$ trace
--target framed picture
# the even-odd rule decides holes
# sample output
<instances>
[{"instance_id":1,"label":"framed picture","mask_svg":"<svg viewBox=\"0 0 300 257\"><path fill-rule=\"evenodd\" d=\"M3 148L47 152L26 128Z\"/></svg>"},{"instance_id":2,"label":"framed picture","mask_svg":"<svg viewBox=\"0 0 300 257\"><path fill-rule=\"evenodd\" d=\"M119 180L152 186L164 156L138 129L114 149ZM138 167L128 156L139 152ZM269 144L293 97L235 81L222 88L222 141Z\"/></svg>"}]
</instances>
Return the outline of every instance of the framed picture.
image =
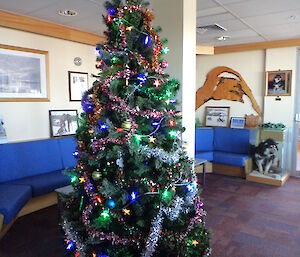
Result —
<instances>
[{"instance_id":1,"label":"framed picture","mask_svg":"<svg viewBox=\"0 0 300 257\"><path fill-rule=\"evenodd\" d=\"M50 126L50 133L51 137L56 137L73 135L75 134L78 127L78 125L77 121L78 115L77 110L49 110Z\"/></svg>"},{"instance_id":2,"label":"framed picture","mask_svg":"<svg viewBox=\"0 0 300 257\"><path fill-rule=\"evenodd\" d=\"M0 144L3 144L8 142L7 137L5 126L4 120L2 115L0 115Z\"/></svg>"},{"instance_id":3,"label":"framed picture","mask_svg":"<svg viewBox=\"0 0 300 257\"><path fill-rule=\"evenodd\" d=\"M218 127L228 127L229 119L229 115L230 107L206 107L205 120L205 126Z\"/></svg>"},{"instance_id":4,"label":"framed picture","mask_svg":"<svg viewBox=\"0 0 300 257\"><path fill-rule=\"evenodd\" d=\"M69 97L70 101L81 101L83 93L88 90L88 73L78 72L70 71L68 72L69 78Z\"/></svg>"},{"instance_id":5,"label":"framed picture","mask_svg":"<svg viewBox=\"0 0 300 257\"><path fill-rule=\"evenodd\" d=\"M243 117L232 117L230 120L230 128L243 129L245 126L245 118Z\"/></svg>"},{"instance_id":6,"label":"framed picture","mask_svg":"<svg viewBox=\"0 0 300 257\"><path fill-rule=\"evenodd\" d=\"M291 94L291 86L292 74L292 70L280 70L276 71L270 71L266 72L266 95L269 96L290 96Z\"/></svg>"},{"instance_id":7,"label":"framed picture","mask_svg":"<svg viewBox=\"0 0 300 257\"><path fill-rule=\"evenodd\" d=\"M49 93L48 64L48 52L32 49L10 46L0 44L0 101L49 101L50 98Z\"/></svg>"}]
</instances>

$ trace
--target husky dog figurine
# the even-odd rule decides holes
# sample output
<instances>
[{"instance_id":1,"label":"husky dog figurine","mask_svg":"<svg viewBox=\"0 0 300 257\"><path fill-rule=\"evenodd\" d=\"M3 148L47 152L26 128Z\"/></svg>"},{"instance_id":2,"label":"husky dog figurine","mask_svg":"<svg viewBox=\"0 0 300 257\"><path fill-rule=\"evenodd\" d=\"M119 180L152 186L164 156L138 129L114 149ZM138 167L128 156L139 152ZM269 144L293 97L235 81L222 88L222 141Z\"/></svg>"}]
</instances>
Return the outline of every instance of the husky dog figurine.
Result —
<instances>
[{"instance_id":1,"label":"husky dog figurine","mask_svg":"<svg viewBox=\"0 0 300 257\"><path fill-rule=\"evenodd\" d=\"M274 172L270 169L277 164L278 164L278 160L276 157L278 151L278 147L276 142L272 139L269 138L264 141L261 142L257 147L253 146L252 152L252 156L255 164L257 165L258 169L258 171L262 174L267 174L272 172Z\"/></svg>"}]
</instances>

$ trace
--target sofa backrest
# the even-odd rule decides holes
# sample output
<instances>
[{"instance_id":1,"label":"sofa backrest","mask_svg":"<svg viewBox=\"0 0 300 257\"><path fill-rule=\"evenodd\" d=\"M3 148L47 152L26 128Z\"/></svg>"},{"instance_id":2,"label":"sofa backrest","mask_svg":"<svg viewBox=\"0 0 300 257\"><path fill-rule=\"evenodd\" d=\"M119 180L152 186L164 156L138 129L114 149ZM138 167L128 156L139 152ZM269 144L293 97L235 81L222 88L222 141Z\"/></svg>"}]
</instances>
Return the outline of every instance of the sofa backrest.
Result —
<instances>
[{"instance_id":1,"label":"sofa backrest","mask_svg":"<svg viewBox=\"0 0 300 257\"><path fill-rule=\"evenodd\" d=\"M213 151L213 147L214 131L212 128L196 128L195 131L195 152L202 152Z\"/></svg>"},{"instance_id":2,"label":"sofa backrest","mask_svg":"<svg viewBox=\"0 0 300 257\"><path fill-rule=\"evenodd\" d=\"M73 168L76 164L76 159L73 155L74 150L75 152L76 146L76 141L74 137L62 137L64 138L59 138L58 141L60 150L60 154L62 159L63 168Z\"/></svg>"},{"instance_id":3,"label":"sofa backrest","mask_svg":"<svg viewBox=\"0 0 300 257\"><path fill-rule=\"evenodd\" d=\"M63 169L62 160L60 153L59 143L57 139L48 139L44 140L41 140L17 143L13 143L3 144L0 145L0 183L26 177L49 172Z\"/></svg>"},{"instance_id":4,"label":"sofa backrest","mask_svg":"<svg viewBox=\"0 0 300 257\"><path fill-rule=\"evenodd\" d=\"M215 128L214 131L214 151L218 151L234 153L243 154L249 154L250 146L249 142L250 138L250 133L248 129L242 129L220 128Z\"/></svg>"}]
</instances>

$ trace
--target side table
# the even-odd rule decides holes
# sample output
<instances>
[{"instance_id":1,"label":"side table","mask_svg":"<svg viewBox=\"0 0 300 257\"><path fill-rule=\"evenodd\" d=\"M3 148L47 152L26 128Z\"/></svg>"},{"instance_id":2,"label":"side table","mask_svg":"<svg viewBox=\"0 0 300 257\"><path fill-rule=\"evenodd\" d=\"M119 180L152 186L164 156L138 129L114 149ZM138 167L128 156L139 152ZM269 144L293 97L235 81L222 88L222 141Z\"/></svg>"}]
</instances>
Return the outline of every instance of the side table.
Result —
<instances>
[{"instance_id":1,"label":"side table","mask_svg":"<svg viewBox=\"0 0 300 257\"><path fill-rule=\"evenodd\" d=\"M195 168L201 166L203 167L202 181L202 185L204 188L205 184L205 166L207 162L207 160L206 159L196 158L195 157L194 166Z\"/></svg>"}]
</instances>

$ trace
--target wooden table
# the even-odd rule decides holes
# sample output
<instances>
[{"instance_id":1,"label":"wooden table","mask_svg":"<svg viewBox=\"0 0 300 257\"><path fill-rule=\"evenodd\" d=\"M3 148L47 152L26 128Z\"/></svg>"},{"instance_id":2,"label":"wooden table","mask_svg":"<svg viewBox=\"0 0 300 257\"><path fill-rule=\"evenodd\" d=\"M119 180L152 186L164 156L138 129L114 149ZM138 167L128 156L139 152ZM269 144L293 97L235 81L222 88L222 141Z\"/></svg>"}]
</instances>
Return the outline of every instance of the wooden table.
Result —
<instances>
[{"instance_id":1,"label":"wooden table","mask_svg":"<svg viewBox=\"0 0 300 257\"><path fill-rule=\"evenodd\" d=\"M203 169L202 180L202 185L204 188L205 184L205 166L207 162L207 160L206 159L196 158L195 159L195 160L194 164L195 168L202 165Z\"/></svg>"}]
</instances>

